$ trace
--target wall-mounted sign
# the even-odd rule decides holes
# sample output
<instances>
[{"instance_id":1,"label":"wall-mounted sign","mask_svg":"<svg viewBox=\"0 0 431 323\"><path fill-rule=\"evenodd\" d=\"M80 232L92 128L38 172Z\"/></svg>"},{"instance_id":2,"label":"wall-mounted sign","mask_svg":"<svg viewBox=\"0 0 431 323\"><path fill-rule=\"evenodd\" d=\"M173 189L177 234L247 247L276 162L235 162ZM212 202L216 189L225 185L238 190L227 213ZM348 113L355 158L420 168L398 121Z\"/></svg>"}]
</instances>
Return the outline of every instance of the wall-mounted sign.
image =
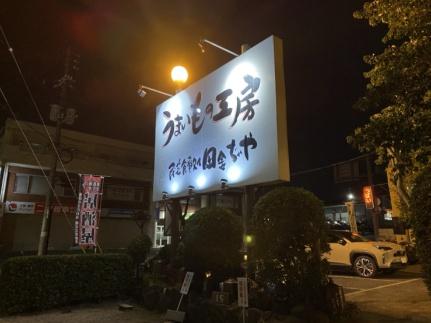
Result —
<instances>
[{"instance_id":1,"label":"wall-mounted sign","mask_svg":"<svg viewBox=\"0 0 431 323\"><path fill-rule=\"evenodd\" d=\"M35 203L33 202L12 201L11 201L6 201L6 204L5 213L14 214L34 214L35 210Z\"/></svg>"},{"instance_id":2,"label":"wall-mounted sign","mask_svg":"<svg viewBox=\"0 0 431 323\"><path fill-rule=\"evenodd\" d=\"M56 203L57 202L53 202L52 209L52 215L57 216L65 216L63 215L71 216L75 215L76 211L76 205L70 205L62 204L61 206ZM35 205L35 211L34 213L38 215L43 215L45 207L45 203L43 202L36 202Z\"/></svg>"},{"instance_id":3,"label":"wall-mounted sign","mask_svg":"<svg viewBox=\"0 0 431 323\"><path fill-rule=\"evenodd\" d=\"M223 181L230 187L234 187L289 179L284 75L281 39L272 36L174 96L157 107L156 116L155 151L153 200L158 201L165 195L172 197L186 196L192 188L195 192L207 192L220 190Z\"/></svg>"}]
</instances>

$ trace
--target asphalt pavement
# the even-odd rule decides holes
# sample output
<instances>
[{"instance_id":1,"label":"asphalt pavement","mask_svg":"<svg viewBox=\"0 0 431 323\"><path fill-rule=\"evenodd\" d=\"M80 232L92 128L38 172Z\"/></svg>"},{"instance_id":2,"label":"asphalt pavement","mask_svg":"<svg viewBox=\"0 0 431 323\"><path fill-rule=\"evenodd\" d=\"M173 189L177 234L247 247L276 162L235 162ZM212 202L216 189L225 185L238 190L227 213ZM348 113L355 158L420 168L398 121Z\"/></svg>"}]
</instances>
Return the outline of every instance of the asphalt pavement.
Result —
<instances>
[{"instance_id":1,"label":"asphalt pavement","mask_svg":"<svg viewBox=\"0 0 431 323\"><path fill-rule=\"evenodd\" d=\"M339 285L343 286L346 301L351 302L357 305L359 309L358 317L356 318L357 322L426 322L431 323L431 297L422 279L420 265L415 264L392 274L380 274L371 279L363 278L350 274L343 273L331 275L334 282Z\"/></svg>"}]
</instances>

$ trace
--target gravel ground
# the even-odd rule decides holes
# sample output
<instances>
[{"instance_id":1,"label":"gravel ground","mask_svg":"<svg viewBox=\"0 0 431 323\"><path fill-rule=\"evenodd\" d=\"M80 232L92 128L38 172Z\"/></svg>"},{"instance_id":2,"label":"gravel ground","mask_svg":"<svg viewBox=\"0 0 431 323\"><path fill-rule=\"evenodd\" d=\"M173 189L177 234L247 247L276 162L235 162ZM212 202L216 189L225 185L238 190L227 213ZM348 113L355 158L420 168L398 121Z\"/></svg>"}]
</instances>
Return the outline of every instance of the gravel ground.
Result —
<instances>
[{"instance_id":1,"label":"gravel ground","mask_svg":"<svg viewBox=\"0 0 431 323\"><path fill-rule=\"evenodd\" d=\"M4 317L0 318L0 323L78 323L121 323L125 322L130 323L161 323L164 315L159 313L150 312L140 307L136 307L131 310L121 311L118 308L119 302L105 302L98 304L84 305L58 309L36 314L32 314Z\"/></svg>"}]
</instances>

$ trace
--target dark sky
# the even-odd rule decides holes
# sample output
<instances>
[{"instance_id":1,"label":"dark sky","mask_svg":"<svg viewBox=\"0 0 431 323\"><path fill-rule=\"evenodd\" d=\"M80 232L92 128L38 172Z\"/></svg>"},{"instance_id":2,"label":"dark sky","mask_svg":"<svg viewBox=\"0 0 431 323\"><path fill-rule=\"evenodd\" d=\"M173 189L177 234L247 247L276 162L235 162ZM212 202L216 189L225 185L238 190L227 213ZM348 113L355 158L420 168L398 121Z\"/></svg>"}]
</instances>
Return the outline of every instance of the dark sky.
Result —
<instances>
[{"instance_id":1,"label":"dark sky","mask_svg":"<svg viewBox=\"0 0 431 323\"><path fill-rule=\"evenodd\" d=\"M367 22L353 19L352 12L362 6L363 0L274 0L270 1L138 0L117 1L97 0L46 0L42 1L2 0L0 20L18 60L44 114L48 116L48 104L55 102L57 93L52 87L55 80L61 76L65 52L68 45L80 56L80 68L75 89L70 96L70 105L78 109L79 117L72 129L140 143L153 145L154 109L164 98L158 95L148 95L142 100L135 92L139 83L170 92L175 91L170 79L170 68L180 63L188 68L191 84L230 60L231 56L210 47L203 55L197 44L199 38L207 38L239 53L242 42L254 45L272 34L282 38L284 46L290 160L292 171L299 171L346 159L359 154L346 144L345 138L355 127L363 122L366 116L352 110L352 105L363 92L365 84L362 74L368 67L362 62L362 55L381 50L380 39L382 34L368 26ZM4 42L0 41L0 85L5 91L13 107L21 119L37 121L36 115Z\"/></svg>"}]
</instances>

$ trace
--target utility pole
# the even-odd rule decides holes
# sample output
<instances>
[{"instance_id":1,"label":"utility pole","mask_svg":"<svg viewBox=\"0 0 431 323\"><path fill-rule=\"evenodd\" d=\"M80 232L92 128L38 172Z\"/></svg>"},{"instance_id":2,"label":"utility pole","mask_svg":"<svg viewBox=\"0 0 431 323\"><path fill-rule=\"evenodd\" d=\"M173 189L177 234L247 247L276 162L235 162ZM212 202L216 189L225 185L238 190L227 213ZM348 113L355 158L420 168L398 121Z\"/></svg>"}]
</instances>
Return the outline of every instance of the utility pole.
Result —
<instances>
[{"instance_id":1,"label":"utility pole","mask_svg":"<svg viewBox=\"0 0 431 323\"><path fill-rule=\"evenodd\" d=\"M72 55L70 47L68 46L65 59L64 74L53 87L61 87L60 98L60 105L51 105L50 119L56 122L56 128L53 143L54 146L51 151L50 167L49 171L48 180L50 184L45 198L45 202L38 248L38 255L47 255L50 233L53 208L51 204L54 193L55 185L55 178L58 159L57 152L60 152L61 131L63 123L72 124L76 116L74 109L65 109L64 106L66 103L68 89L72 87L74 81L72 76L71 69L77 69L77 60L72 61Z\"/></svg>"}]
</instances>

